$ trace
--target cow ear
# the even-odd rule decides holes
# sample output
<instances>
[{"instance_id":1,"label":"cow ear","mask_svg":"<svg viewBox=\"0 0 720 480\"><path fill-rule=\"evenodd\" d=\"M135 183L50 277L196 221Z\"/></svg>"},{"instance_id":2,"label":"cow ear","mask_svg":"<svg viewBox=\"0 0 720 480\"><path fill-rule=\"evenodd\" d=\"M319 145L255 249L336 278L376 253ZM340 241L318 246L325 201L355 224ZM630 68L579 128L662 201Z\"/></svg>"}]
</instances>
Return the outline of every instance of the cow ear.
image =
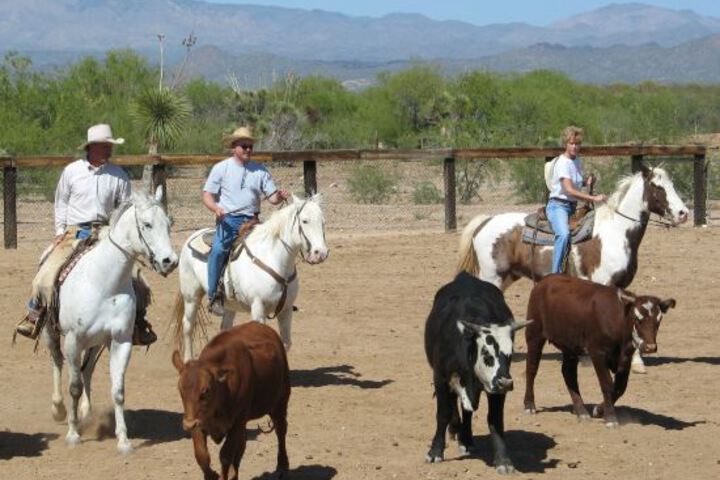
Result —
<instances>
[{"instance_id":1,"label":"cow ear","mask_svg":"<svg viewBox=\"0 0 720 480\"><path fill-rule=\"evenodd\" d=\"M668 298L670 299L663 300L660 304L660 308L663 313L665 313L671 308L675 308L676 304L676 302L674 298Z\"/></svg>"},{"instance_id":2,"label":"cow ear","mask_svg":"<svg viewBox=\"0 0 720 480\"><path fill-rule=\"evenodd\" d=\"M181 372L184 367L184 364L181 358L180 354L178 350L175 350L172 355L172 362L178 372Z\"/></svg>"}]
</instances>

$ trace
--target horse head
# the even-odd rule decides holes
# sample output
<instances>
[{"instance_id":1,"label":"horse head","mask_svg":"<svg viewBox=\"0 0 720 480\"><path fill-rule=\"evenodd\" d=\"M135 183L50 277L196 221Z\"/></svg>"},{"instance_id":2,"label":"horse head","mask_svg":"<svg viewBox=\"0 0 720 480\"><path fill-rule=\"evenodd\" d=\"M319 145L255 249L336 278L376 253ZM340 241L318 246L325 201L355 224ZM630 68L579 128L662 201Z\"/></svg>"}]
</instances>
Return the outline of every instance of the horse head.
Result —
<instances>
[{"instance_id":1,"label":"horse head","mask_svg":"<svg viewBox=\"0 0 720 480\"><path fill-rule=\"evenodd\" d=\"M152 269L165 277L177 267L178 257L173 248L170 233L171 222L161 201L163 191L162 187L158 187L154 199L143 192L133 194L131 202L134 207L134 225L129 226L131 230L135 229L136 235L129 235L133 250L146 257L150 262Z\"/></svg>"},{"instance_id":2,"label":"horse head","mask_svg":"<svg viewBox=\"0 0 720 480\"><path fill-rule=\"evenodd\" d=\"M688 218L688 209L678 194L669 176L665 170L661 168L649 168L646 166L642 166L641 171L645 187L643 195L643 200L647 203L649 211L658 215L670 221L674 226L685 222Z\"/></svg>"},{"instance_id":3,"label":"horse head","mask_svg":"<svg viewBox=\"0 0 720 480\"><path fill-rule=\"evenodd\" d=\"M315 194L307 199L301 199L293 194L293 200L292 207L296 209L292 222L292 234L298 236L294 239L299 242L302 256L309 264L315 264L323 262L327 257L329 253L325 238L325 222L323 213L321 207L321 194Z\"/></svg>"}]
</instances>

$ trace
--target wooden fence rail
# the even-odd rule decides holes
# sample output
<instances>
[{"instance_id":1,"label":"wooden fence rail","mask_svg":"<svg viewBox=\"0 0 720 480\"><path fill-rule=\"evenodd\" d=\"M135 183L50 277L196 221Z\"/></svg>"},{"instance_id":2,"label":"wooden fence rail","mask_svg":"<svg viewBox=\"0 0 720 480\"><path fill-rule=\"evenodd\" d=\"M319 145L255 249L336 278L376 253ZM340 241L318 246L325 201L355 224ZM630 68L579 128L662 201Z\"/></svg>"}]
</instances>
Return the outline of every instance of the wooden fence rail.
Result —
<instances>
[{"instance_id":1,"label":"wooden fence rail","mask_svg":"<svg viewBox=\"0 0 720 480\"><path fill-rule=\"evenodd\" d=\"M562 148L510 147L502 148L395 150L345 150L254 152L253 159L260 162L303 162L304 186L306 193L318 193L317 176L317 162L392 160L443 160L444 189L445 193L445 228L447 232L456 231L455 161L459 159L524 158L543 158L547 161L562 153ZM624 145L620 146L583 146L582 152L584 157L630 156L633 171L639 169L645 156L687 156L693 159L694 222L696 226L705 225L707 220L706 201L707 196L708 166L706 159L707 147L702 145ZM46 155L42 156L0 156L3 165L4 235L5 248L17 248L17 231L16 188L18 168L47 167L62 167L75 160L75 156ZM163 202L167 201L166 166L211 165L223 160L226 156L214 155L120 155L113 157L113 162L123 166L153 165L152 186L165 186Z\"/></svg>"}]
</instances>

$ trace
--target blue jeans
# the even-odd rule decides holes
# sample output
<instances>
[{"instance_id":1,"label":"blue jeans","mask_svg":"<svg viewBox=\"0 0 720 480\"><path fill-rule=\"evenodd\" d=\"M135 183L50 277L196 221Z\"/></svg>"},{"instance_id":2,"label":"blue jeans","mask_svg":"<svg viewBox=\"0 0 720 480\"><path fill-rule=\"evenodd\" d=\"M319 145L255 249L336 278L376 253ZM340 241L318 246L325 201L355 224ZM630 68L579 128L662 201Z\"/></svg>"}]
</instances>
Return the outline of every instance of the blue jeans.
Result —
<instances>
[{"instance_id":1,"label":"blue jeans","mask_svg":"<svg viewBox=\"0 0 720 480\"><path fill-rule=\"evenodd\" d=\"M225 263L230 252L230 248L238 233L243 224L250 220L251 216L240 215L238 216L225 216L221 221L216 224L216 231L212 248L208 257L208 299L213 300L217 293L217 286Z\"/></svg>"},{"instance_id":2,"label":"blue jeans","mask_svg":"<svg viewBox=\"0 0 720 480\"><path fill-rule=\"evenodd\" d=\"M554 232L555 236L551 273L562 273L562 264L565 253L569 247L570 240L569 221L569 217L575 212L576 204L562 202L550 199L546 208L546 214Z\"/></svg>"}]
</instances>

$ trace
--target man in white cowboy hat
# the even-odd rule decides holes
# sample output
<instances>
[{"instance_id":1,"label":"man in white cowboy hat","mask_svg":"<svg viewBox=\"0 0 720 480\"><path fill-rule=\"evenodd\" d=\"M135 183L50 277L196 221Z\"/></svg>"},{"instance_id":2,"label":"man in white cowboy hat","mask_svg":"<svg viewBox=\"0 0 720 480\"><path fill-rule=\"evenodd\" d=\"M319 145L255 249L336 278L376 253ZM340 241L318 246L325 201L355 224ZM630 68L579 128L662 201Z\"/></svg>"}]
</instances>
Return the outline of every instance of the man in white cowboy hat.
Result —
<instances>
[{"instance_id":1,"label":"man in white cowboy hat","mask_svg":"<svg viewBox=\"0 0 720 480\"><path fill-rule=\"evenodd\" d=\"M49 303L59 271L82 241L91 236L94 229L107 224L113 210L130 197L131 189L129 177L122 168L109 162L112 153L113 145L122 145L125 139L113 137L110 126L106 124L99 124L90 127L87 131L87 141L78 148L85 151L85 158L78 159L65 167L58 182L55 195L55 236L52 243L52 250L46 256L32 284L32 291L28 306L28 314L16 328L17 333L32 338L37 338L41 325L40 318ZM153 332L146 327L135 333L139 340L135 343L149 344L155 340Z\"/></svg>"},{"instance_id":2,"label":"man in white cowboy hat","mask_svg":"<svg viewBox=\"0 0 720 480\"><path fill-rule=\"evenodd\" d=\"M216 216L216 231L212 248L208 260L208 308L213 314L222 315L223 291L218 292L218 283L232 243L243 224L259 215L261 199L263 196L273 205L279 204L289 196L288 190L277 189L270 174L264 166L252 161L251 157L255 140L250 127L242 126L223 138L223 146L231 150L232 156L214 165L203 188L202 200L205 206Z\"/></svg>"}]
</instances>

